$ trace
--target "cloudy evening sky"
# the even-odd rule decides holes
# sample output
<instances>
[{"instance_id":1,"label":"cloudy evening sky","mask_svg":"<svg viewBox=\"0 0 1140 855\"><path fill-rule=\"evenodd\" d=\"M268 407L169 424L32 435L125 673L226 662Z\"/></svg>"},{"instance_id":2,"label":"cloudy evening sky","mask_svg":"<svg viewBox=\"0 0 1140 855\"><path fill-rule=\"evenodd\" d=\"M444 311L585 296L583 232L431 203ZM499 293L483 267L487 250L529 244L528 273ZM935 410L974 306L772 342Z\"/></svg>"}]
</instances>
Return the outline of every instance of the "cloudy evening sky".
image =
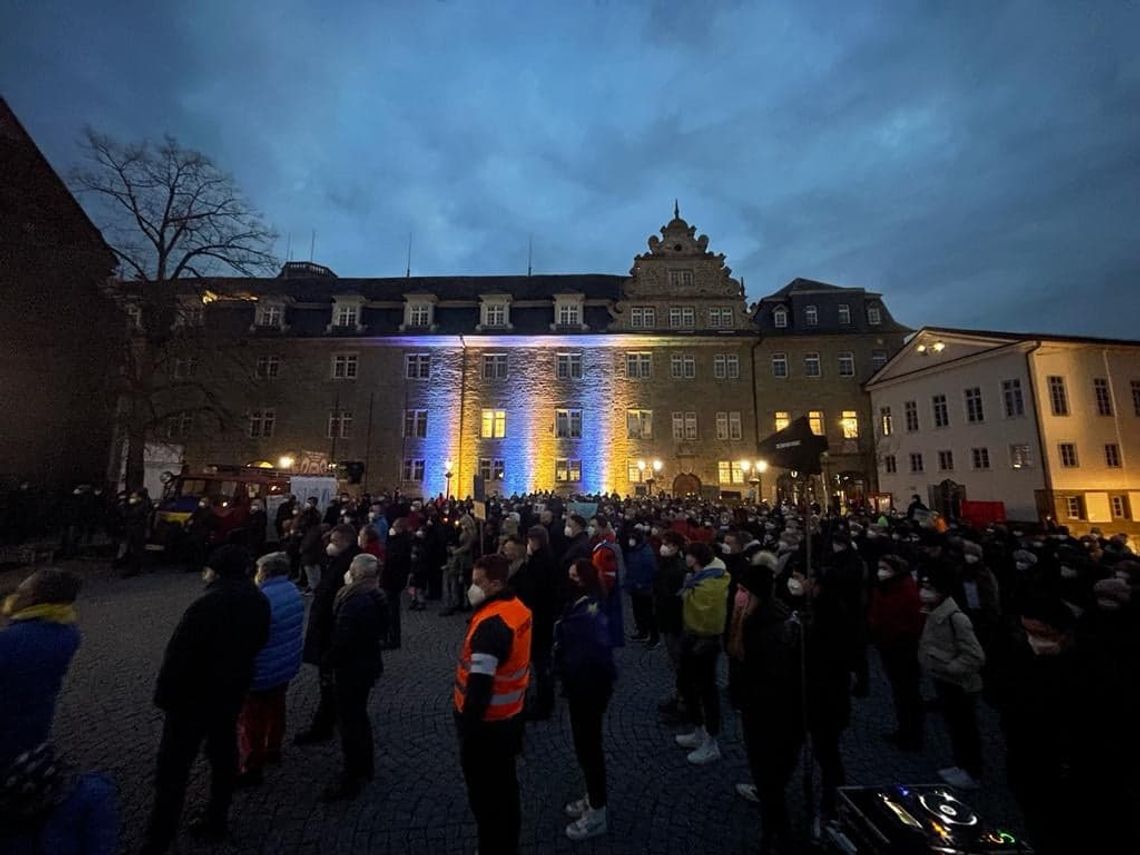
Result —
<instances>
[{"instance_id":1,"label":"cloudy evening sky","mask_svg":"<svg viewBox=\"0 0 1140 855\"><path fill-rule=\"evenodd\" d=\"M1137 337L1140 306L1140 3L1135 0L978 2L580 0L560 3L459 0L301 2L8 0L0 14L0 90L61 173L74 163L84 123L127 140L172 133L228 169L282 237L277 251L307 259L311 230L316 229L316 259L345 276L401 275L411 231L414 274L524 273L530 234L536 272L625 272L680 198L682 215L709 237L756 299L798 275L880 290L903 322Z\"/></svg>"}]
</instances>

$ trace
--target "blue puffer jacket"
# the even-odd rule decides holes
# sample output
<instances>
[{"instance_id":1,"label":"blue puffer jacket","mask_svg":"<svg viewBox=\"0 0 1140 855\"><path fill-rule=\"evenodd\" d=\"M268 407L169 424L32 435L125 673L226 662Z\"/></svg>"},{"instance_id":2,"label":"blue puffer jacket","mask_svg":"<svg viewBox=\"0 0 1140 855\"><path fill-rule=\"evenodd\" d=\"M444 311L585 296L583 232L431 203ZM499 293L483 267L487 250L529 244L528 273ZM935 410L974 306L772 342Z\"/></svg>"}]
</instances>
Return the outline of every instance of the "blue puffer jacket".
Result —
<instances>
[{"instance_id":1,"label":"blue puffer jacket","mask_svg":"<svg viewBox=\"0 0 1140 855\"><path fill-rule=\"evenodd\" d=\"M657 571L657 562L650 544L643 543L639 546L628 550L625 557L626 565L626 589L629 591L647 593L652 591Z\"/></svg>"},{"instance_id":2,"label":"blue puffer jacket","mask_svg":"<svg viewBox=\"0 0 1140 855\"><path fill-rule=\"evenodd\" d=\"M252 691L265 691L289 682L298 672L301 664L302 634L304 619L304 602L295 585L286 576L268 578L261 586L261 591L269 601L271 616L269 639L255 659Z\"/></svg>"}]
</instances>

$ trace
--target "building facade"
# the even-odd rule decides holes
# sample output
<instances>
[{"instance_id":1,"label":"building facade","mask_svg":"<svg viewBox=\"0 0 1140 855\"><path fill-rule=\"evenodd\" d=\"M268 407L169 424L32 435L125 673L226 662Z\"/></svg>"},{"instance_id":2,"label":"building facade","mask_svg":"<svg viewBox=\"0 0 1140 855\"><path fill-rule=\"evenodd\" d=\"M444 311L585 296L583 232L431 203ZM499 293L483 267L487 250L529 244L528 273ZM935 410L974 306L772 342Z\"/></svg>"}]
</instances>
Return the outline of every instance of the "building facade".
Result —
<instances>
[{"instance_id":1,"label":"building facade","mask_svg":"<svg viewBox=\"0 0 1140 855\"><path fill-rule=\"evenodd\" d=\"M952 498L1003 502L1009 519L1032 521L1049 517L1080 531L1096 526L1135 533L1140 527L1140 342L1071 337L924 328L867 384L875 420L880 485L904 505L912 493L938 508Z\"/></svg>"}]
</instances>

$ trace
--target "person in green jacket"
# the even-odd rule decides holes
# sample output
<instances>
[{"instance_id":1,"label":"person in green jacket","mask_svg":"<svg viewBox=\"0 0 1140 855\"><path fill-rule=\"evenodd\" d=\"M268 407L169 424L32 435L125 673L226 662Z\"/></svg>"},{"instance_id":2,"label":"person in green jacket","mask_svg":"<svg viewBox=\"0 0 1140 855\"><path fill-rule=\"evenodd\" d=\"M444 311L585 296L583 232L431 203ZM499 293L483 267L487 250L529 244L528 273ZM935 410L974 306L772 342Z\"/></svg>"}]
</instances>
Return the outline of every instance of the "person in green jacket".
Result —
<instances>
[{"instance_id":1,"label":"person in green jacket","mask_svg":"<svg viewBox=\"0 0 1140 855\"><path fill-rule=\"evenodd\" d=\"M723 562L715 558L708 544L697 542L689 545L685 551L689 572L681 591L683 628L679 678L687 722L693 726L692 732L675 736L676 744L690 750L686 760L695 765L702 765L716 761L721 757L717 739L720 729L720 700L716 681L717 665L727 614L727 596L729 575Z\"/></svg>"}]
</instances>

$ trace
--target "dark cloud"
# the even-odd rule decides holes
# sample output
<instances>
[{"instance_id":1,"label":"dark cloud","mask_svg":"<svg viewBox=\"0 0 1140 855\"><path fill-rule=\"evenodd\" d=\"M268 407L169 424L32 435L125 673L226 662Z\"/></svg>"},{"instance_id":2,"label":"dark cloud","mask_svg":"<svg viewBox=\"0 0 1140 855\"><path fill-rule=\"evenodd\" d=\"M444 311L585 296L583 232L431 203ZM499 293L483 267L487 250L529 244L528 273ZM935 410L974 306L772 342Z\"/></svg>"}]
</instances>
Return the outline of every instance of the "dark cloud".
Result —
<instances>
[{"instance_id":1,"label":"dark cloud","mask_svg":"<svg viewBox=\"0 0 1140 855\"><path fill-rule=\"evenodd\" d=\"M1140 302L1140 51L1140 3L1044 4L1031 0L991 3L897 2L709 2L605 0L581 4L450 2L233 3L209 0L172 11L142 2L69 3L20 3L5 13L8 49L0 57L0 87L53 161L64 170L76 156L75 138L85 122L126 138L174 133L230 170L282 235L302 257L315 228L318 258L345 275L402 274L411 232L414 270L441 274L522 271L532 235L536 270L625 272L680 197L683 214L713 241L755 298L800 275L880 289L906 321L1131 336Z\"/></svg>"}]
</instances>

